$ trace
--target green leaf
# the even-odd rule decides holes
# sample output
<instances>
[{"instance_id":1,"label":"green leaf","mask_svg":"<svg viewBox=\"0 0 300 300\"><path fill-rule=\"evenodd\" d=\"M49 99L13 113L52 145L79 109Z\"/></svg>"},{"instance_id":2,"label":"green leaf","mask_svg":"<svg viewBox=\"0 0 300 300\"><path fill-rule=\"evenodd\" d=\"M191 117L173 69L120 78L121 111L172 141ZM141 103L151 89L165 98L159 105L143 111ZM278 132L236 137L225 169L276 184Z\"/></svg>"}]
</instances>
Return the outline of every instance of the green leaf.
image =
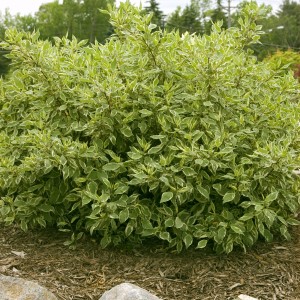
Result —
<instances>
[{"instance_id":1,"label":"green leaf","mask_svg":"<svg viewBox=\"0 0 300 300\"><path fill-rule=\"evenodd\" d=\"M68 166L66 165L64 166L63 167L63 171L62 169L63 173L63 177L65 181L69 176L70 170Z\"/></svg>"},{"instance_id":2,"label":"green leaf","mask_svg":"<svg viewBox=\"0 0 300 300\"><path fill-rule=\"evenodd\" d=\"M143 109L139 111L142 115L142 117L147 117L152 115L153 113L153 112L146 109Z\"/></svg>"},{"instance_id":3,"label":"green leaf","mask_svg":"<svg viewBox=\"0 0 300 300\"><path fill-rule=\"evenodd\" d=\"M220 244L224 239L226 235L226 228L224 227L222 227L218 229L217 233L214 238L217 243Z\"/></svg>"},{"instance_id":4,"label":"green leaf","mask_svg":"<svg viewBox=\"0 0 300 300\"><path fill-rule=\"evenodd\" d=\"M227 192L223 197L223 202L224 204L228 202L232 202L230 201L234 200L235 196L235 193L233 192Z\"/></svg>"},{"instance_id":5,"label":"green leaf","mask_svg":"<svg viewBox=\"0 0 300 300\"><path fill-rule=\"evenodd\" d=\"M115 191L114 194L117 195L127 193L127 192L129 188L129 186L128 186L124 184L124 185L119 186Z\"/></svg>"},{"instance_id":6,"label":"green leaf","mask_svg":"<svg viewBox=\"0 0 300 300\"><path fill-rule=\"evenodd\" d=\"M134 160L138 160L142 158L143 156L142 154L135 152L127 152L127 154L130 158Z\"/></svg>"},{"instance_id":7,"label":"green leaf","mask_svg":"<svg viewBox=\"0 0 300 300\"><path fill-rule=\"evenodd\" d=\"M269 230L265 228L264 231L263 235L267 242L271 242L273 239L273 235Z\"/></svg>"},{"instance_id":8,"label":"green leaf","mask_svg":"<svg viewBox=\"0 0 300 300\"><path fill-rule=\"evenodd\" d=\"M229 211L224 209L222 213L222 215L226 220L231 221L234 219L234 215Z\"/></svg>"},{"instance_id":9,"label":"green leaf","mask_svg":"<svg viewBox=\"0 0 300 300\"><path fill-rule=\"evenodd\" d=\"M246 221L254 218L255 214L254 212L249 212L251 213L247 213L238 219L240 220L238 221Z\"/></svg>"},{"instance_id":10,"label":"green leaf","mask_svg":"<svg viewBox=\"0 0 300 300\"><path fill-rule=\"evenodd\" d=\"M209 107L209 106L213 106L213 103L209 101L205 101L204 103L203 101L203 105Z\"/></svg>"},{"instance_id":11,"label":"green leaf","mask_svg":"<svg viewBox=\"0 0 300 300\"><path fill-rule=\"evenodd\" d=\"M91 202L93 199L92 198L87 196L88 195L84 195L82 198L82 206L84 206ZM96 199L98 198L94 199L94 200L98 200Z\"/></svg>"},{"instance_id":12,"label":"green leaf","mask_svg":"<svg viewBox=\"0 0 300 300\"><path fill-rule=\"evenodd\" d=\"M36 219L37 221L40 225L41 226L44 228L46 228L47 223L46 222L44 218L40 217Z\"/></svg>"},{"instance_id":13,"label":"green leaf","mask_svg":"<svg viewBox=\"0 0 300 300\"><path fill-rule=\"evenodd\" d=\"M143 219L141 220L142 226L144 229L153 229L153 227L150 221L146 219Z\"/></svg>"},{"instance_id":14,"label":"green leaf","mask_svg":"<svg viewBox=\"0 0 300 300\"><path fill-rule=\"evenodd\" d=\"M144 238L145 237L152 236L156 234L157 230L156 228L151 228L153 229L144 229L141 234Z\"/></svg>"},{"instance_id":15,"label":"green leaf","mask_svg":"<svg viewBox=\"0 0 300 300\"><path fill-rule=\"evenodd\" d=\"M230 228L236 233L240 234L244 234L244 231L239 226L235 225L231 225Z\"/></svg>"},{"instance_id":16,"label":"green leaf","mask_svg":"<svg viewBox=\"0 0 300 300\"><path fill-rule=\"evenodd\" d=\"M151 30L155 29L157 26L158 25L152 23L148 25L148 29Z\"/></svg>"},{"instance_id":17,"label":"green leaf","mask_svg":"<svg viewBox=\"0 0 300 300\"><path fill-rule=\"evenodd\" d=\"M263 212L266 218L267 218L266 223L268 227L272 226L272 225L274 222L276 218L276 214L273 210L269 209L264 209Z\"/></svg>"},{"instance_id":18,"label":"green leaf","mask_svg":"<svg viewBox=\"0 0 300 300\"><path fill-rule=\"evenodd\" d=\"M247 234L243 236L243 241L245 244L245 245L249 247L253 245L254 244L254 240L252 236L249 234Z\"/></svg>"},{"instance_id":19,"label":"green leaf","mask_svg":"<svg viewBox=\"0 0 300 300\"><path fill-rule=\"evenodd\" d=\"M16 87L19 89L23 90L24 88L24 84L23 83L18 77L14 76L13 79Z\"/></svg>"},{"instance_id":20,"label":"green leaf","mask_svg":"<svg viewBox=\"0 0 300 300\"><path fill-rule=\"evenodd\" d=\"M45 185L43 184L36 184L38 185L34 185L27 189L29 190L26 191L31 192L32 192L41 188Z\"/></svg>"},{"instance_id":21,"label":"green leaf","mask_svg":"<svg viewBox=\"0 0 300 300\"><path fill-rule=\"evenodd\" d=\"M209 162L209 160L205 159L196 159L195 162L195 164L199 165L203 167L204 167L208 166Z\"/></svg>"},{"instance_id":22,"label":"green leaf","mask_svg":"<svg viewBox=\"0 0 300 300\"><path fill-rule=\"evenodd\" d=\"M108 163L103 166L103 170L108 171L115 171L119 169L121 165L120 163L116 163L112 162L113 163Z\"/></svg>"},{"instance_id":23,"label":"green leaf","mask_svg":"<svg viewBox=\"0 0 300 300\"><path fill-rule=\"evenodd\" d=\"M272 193L271 193L265 198L265 202L269 205L275 200L276 200L278 196L278 192L277 191Z\"/></svg>"},{"instance_id":24,"label":"green leaf","mask_svg":"<svg viewBox=\"0 0 300 300\"><path fill-rule=\"evenodd\" d=\"M289 218L285 221L290 225L295 226L300 225L300 221L296 219L290 218Z\"/></svg>"},{"instance_id":25,"label":"green leaf","mask_svg":"<svg viewBox=\"0 0 300 300\"><path fill-rule=\"evenodd\" d=\"M121 128L121 130L120 130L122 134L126 137L131 137L133 134L130 127L126 126L126 127Z\"/></svg>"},{"instance_id":26,"label":"green leaf","mask_svg":"<svg viewBox=\"0 0 300 300\"><path fill-rule=\"evenodd\" d=\"M55 212L55 210L53 206L45 203L44 203L40 205L39 204L38 208L40 211L47 212Z\"/></svg>"},{"instance_id":27,"label":"green leaf","mask_svg":"<svg viewBox=\"0 0 300 300\"><path fill-rule=\"evenodd\" d=\"M65 165L67 164L67 159L62 155L60 158L60 164L64 166Z\"/></svg>"},{"instance_id":28,"label":"green leaf","mask_svg":"<svg viewBox=\"0 0 300 300\"><path fill-rule=\"evenodd\" d=\"M93 181L91 182L87 185L87 189L90 193L95 194L97 193L98 185Z\"/></svg>"},{"instance_id":29,"label":"green leaf","mask_svg":"<svg viewBox=\"0 0 300 300\"><path fill-rule=\"evenodd\" d=\"M172 209L169 207L165 205L163 205L163 213L168 216L173 216L173 214L174 214Z\"/></svg>"},{"instance_id":30,"label":"green leaf","mask_svg":"<svg viewBox=\"0 0 300 300\"><path fill-rule=\"evenodd\" d=\"M107 202L107 201L110 197L110 195L106 193L102 193L104 194L100 194L102 195L98 198L97 199L100 203L104 203Z\"/></svg>"},{"instance_id":31,"label":"green leaf","mask_svg":"<svg viewBox=\"0 0 300 300\"><path fill-rule=\"evenodd\" d=\"M107 247L111 242L111 235L110 237L107 233L107 235L104 235L100 242L100 245L103 249Z\"/></svg>"},{"instance_id":32,"label":"green leaf","mask_svg":"<svg viewBox=\"0 0 300 300\"><path fill-rule=\"evenodd\" d=\"M151 148L148 150L148 154L156 154L160 151L162 150L163 146L162 144Z\"/></svg>"},{"instance_id":33,"label":"green leaf","mask_svg":"<svg viewBox=\"0 0 300 300\"><path fill-rule=\"evenodd\" d=\"M9 216L5 218L4 221L8 224L10 225L11 224L15 221L15 217L13 216Z\"/></svg>"},{"instance_id":34,"label":"green leaf","mask_svg":"<svg viewBox=\"0 0 300 300\"><path fill-rule=\"evenodd\" d=\"M200 194L206 198L207 199L209 199L209 195L210 195L209 191L207 189L200 185L197 185L197 189L200 193Z\"/></svg>"},{"instance_id":35,"label":"green leaf","mask_svg":"<svg viewBox=\"0 0 300 300\"><path fill-rule=\"evenodd\" d=\"M133 227L130 223L128 223L125 229L125 235L126 237L130 236L133 231L134 228Z\"/></svg>"},{"instance_id":36,"label":"green leaf","mask_svg":"<svg viewBox=\"0 0 300 300\"><path fill-rule=\"evenodd\" d=\"M159 134L161 135L153 135L149 136L153 139L164 140L166 140L167 136L165 135Z\"/></svg>"},{"instance_id":37,"label":"green leaf","mask_svg":"<svg viewBox=\"0 0 300 300\"><path fill-rule=\"evenodd\" d=\"M121 224L125 222L129 217L129 210L130 209L126 208L120 212L119 215L119 220Z\"/></svg>"},{"instance_id":38,"label":"green leaf","mask_svg":"<svg viewBox=\"0 0 300 300\"><path fill-rule=\"evenodd\" d=\"M185 176L192 176L196 175L196 172L194 171L195 170L189 167L184 167L183 170L183 174L184 172Z\"/></svg>"},{"instance_id":39,"label":"green leaf","mask_svg":"<svg viewBox=\"0 0 300 300\"><path fill-rule=\"evenodd\" d=\"M202 240L200 241L199 241L196 247L197 249L201 249L206 247L208 240Z\"/></svg>"},{"instance_id":40,"label":"green leaf","mask_svg":"<svg viewBox=\"0 0 300 300\"><path fill-rule=\"evenodd\" d=\"M77 183L76 184L80 185L80 183L83 183L87 181L87 178L85 177L78 177L75 179L73 180Z\"/></svg>"},{"instance_id":41,"label":"green leaf","mask_svg":"<svg viewBox=\"0 0 300 300\"><path fill-rule=\"evenodd\" d=\"M169 218L165 220L165 224L164 222L166 228L169 227L173 227L175 223L174 224L174 219L173 218Z\"/></svg>"},{"instance_id":42,"label":"green leaf","mask_svg":"<svg viewBox=\"0 0 300 300\"><path fill-rule=\"evenodd\" d=\"M260 222L260 224L259 222L257 226L260 233L260 234L264 236L265 227L263 223Z\"/></svg>"},{"instance_id":43,"label":"green leaf","mask_svg":"<svg viewBox=\"0 0 300 300\"><path fill-rule=\"evenodd\" d=\"M179 253L182 251L183 245L182 241L180 240L178 241L177 242L176 247L176 251Z\"/></svg>"},{"instance_id":44,"label":"green leaf","mask_svg":"<svg viewBox=\"0 0 300 300\"><path fill-rule=\"evenodd\" d=\"M173 198L173 193L171 192L164 192L162 195L160 202L161 203L163 203L169 201Z\"/></svg>"},{"instance_id":45,"label":"green leaf","mask_svg":"<svg viewBox=\"0 0 300 300\"><path fill-rule=\"evenodd\" d=\"M26 221L24 220L22 220L20 226L21 228L25 233L28 229L28 225Z\"/></svg>"},{"instance_id":46,"label":"green leaf","mask_svg":"<svg viewBox=\"0 0 300 300\"><path fill-rule=\"evenodd\" d=\"M102 178L102 181L107 188L111 188L112 186L110 182L107 178Z\"/></svg>"},{"instance_id":47,"label":"green leaf","mask_svg":"<svg viewBox=\"0 0 300 300\"><path fill-rule=\"evenodd\" d=\"M176 217L175 220L175 227L179 229L183 227L184 223L182 221L179 217Z\"/></svg>"},{"instance_id":48,"label":"green leaf","mask_svg":"<svg viewBox=\"0 0 300 300\"><path fill-rule=\"evenodd\" d=\"M280 228L280 231L283 237L285 237L285 239L289 241L290 239L291 241L291 237L286 226L284 225L283 224Z\"/></svg>"},{"instance_id":49,"label":"green leaf","mask_svg":"<svg viewBox=\"0 0 300 300\"><path fill-rule=\"evenodd\" d=\"M169 233L170 232L160 232L159 234L159 238L163 240L166 240L170 242L171 241L171 237Z\"/></svg>"},{"instance_id":50,"label":"green leaf","mask_svg":"<svg viewBox=\"0 0 300 300\"><path fill-rule=\"evenodd\" d=\"M49 159L45 159L44 162L44 166L45 166L44 170L44 174L48 174L53 168L51 161Z\"/></svg>"},{"instance_id":51,"label":"green leaf","mask_svg":"<svg viewBox=\"0 0 300 300\"><path fill-rule=\"evenodd\" d=\"M186 247L186 249L190 247L193 242L193 238L191 234L184 234L183 241Z\"/></svg>"},{"instance_id":52,"label":"green leaf","mask_svg":"<svg viewBox=\"0 0 300 300\"><path fill-rule=\"evenodd\" d=\"M226 243L225 248L225 253L230 254L228 253L232 252L233 248L233 242L234 241L230 240Z\"/></svg>"}]
</instances>

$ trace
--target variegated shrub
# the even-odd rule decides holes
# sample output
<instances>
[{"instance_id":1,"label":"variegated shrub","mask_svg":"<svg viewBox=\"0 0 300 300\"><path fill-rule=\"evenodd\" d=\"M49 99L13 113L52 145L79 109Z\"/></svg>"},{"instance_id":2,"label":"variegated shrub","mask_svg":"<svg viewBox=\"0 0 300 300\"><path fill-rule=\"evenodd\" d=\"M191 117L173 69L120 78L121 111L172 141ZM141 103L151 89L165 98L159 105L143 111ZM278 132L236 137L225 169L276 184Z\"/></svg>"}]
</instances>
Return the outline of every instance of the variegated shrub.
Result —
<instances>
[{"instance_id":1,"label":"variegated shrub","mask_svg":"<svg viewBox=\"0 0 300 300\"><path fill-rule=\"evenodd\" d=\"M289 239L288 226L299 223L293 218L299 209L299 179L291 173L299 166L299 110L297 86L291 75L275 70L266 63L257 61L247 46L259 40L260 28L255 22L262 12L254 3L246 7L238 29L221 30L219 23L214 25L212 34L201 36L156 30L149 16L141 16L138 9L124 2L118 9L108 11L116 34L104 44L88 45L83 41L56 38L54 43L38 40L38 33L31 34L8 30L1 47L9 50L13 65L12 75L0 84L0 220L6 224L19 223L22 229L52 226L72 232L72 242L89 232L101 241L101 245L118 244L126 239L141 240L151 237L160 239L180 251L193 245L202 249L209 243L219 252L230 252L236 246L246 249L254 244L261 235L268 242L278 233Z\"/></svg>"}]
</instances>

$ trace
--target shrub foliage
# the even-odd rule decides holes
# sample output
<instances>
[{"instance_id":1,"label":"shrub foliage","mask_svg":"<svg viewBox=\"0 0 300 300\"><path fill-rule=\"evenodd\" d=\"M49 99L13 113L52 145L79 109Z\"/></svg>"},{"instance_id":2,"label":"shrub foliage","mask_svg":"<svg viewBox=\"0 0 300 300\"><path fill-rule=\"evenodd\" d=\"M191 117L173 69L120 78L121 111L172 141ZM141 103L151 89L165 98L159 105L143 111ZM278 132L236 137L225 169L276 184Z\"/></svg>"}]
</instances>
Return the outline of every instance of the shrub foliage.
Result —
<instances>
[{"instance_id":1,"label":"shrub foliage","mask_svg":"<svg viewBox=\"0 0 300 300\"><path fill-rule=\"evenodd\" d=\"M118 10L108 11L116 34L104 44L88 45L83 41L56 38L55 44L38 40L38 33L31 34L9 30L1 46L11 51L9 57L15 66L12 75L0 84L0 220L8 224L16 221L24 230L38 226L56 226L61 230L71 230L73 241L88 232L102 240L100 245L118 244L127 239L139 241L149 237L157 237L179 251L192 245L203 249L208 242L213 244L216 251L229 253L236 246L246 248L253 245L260 236L269 242L277 232L289 239L288 226L298 223L293 217L299 208L299 180L292 176L292 170L298 167L299 119L296 84L291 74L281 74L262 62L258 62L247 47L259 39L260 29L255 22L262 12L254 3L246 7L238 28L222 31L219 23L215 24L211 35L200 36L155 30L150 16L141 16L138 9L125 2Z\"/></svg>"}]
</instances>

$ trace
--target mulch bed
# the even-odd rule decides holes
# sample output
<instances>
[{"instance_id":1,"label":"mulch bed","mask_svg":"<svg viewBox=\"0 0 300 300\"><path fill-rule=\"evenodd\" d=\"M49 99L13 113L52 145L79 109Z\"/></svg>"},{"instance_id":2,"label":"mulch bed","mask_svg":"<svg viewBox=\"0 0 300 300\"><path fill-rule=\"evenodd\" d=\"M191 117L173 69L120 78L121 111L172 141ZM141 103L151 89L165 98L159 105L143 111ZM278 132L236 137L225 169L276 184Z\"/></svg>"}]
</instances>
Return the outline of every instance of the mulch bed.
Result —
<instances>
[{"instance_id":1,"label":"mulch bed","mask_svg":"<svg viewBox=\"0 0 300 300\"><path fill-rule=\"evenodd\" d=\"M292 300L300 299L300 228L293 229L293 238L292 242L277 241L269 244L259 243L246 254L237 250L230 254L219 256L208 250L189 250L179 254L161 251L160 245L150 245L131 247L114 248L103 250L89 238L78 243L76 250L72 250L62 244L68 238L65 234L52 230L36 231L24 233L15 227L5 227L0 224L0 274L15 276L35 281L52 291L59 299L70 300L85 299L98 300L105 291L122 282L128 282L133 283L148 290L164 300L172 300L176 299L185 300L216 300L233 299L240 294L247 294L260 299L271 300L285 299Z\"/></svg>"}]
</instances>

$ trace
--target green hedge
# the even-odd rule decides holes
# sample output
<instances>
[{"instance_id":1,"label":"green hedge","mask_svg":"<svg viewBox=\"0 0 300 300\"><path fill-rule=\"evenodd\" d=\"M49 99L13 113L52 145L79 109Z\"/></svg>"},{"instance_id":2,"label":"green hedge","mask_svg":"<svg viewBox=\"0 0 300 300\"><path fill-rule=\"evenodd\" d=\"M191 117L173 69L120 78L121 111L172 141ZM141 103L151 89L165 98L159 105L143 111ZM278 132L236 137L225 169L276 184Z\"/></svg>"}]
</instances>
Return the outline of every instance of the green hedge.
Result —
<instances>
[{"instance_id":1,"label":"green hedge","mask_svg":"<svg viewBox=\"0 0 300 300\"><path fill-rule=\"evenodd\" d=\"M260 236L269 242L277 232L289 239L288 226L299 223L292 217L299 209L299 179L292 176L292 171L299 166L299 109L296 83L291 74L282 75L263 62L258 62L247 47L259 39L260 29L254 22L262 12L254 3L246 7L239 28L223 31L217 22L210 36L180 35L176 32L162 32L150 23L151 16L141 16L139 10L128 3L120 4L120 9L108 11L116 34L104 44L86 45L84 41L56 39L54 45L47 41L39 41L38 33L30 34L9 30L1 46L10 51L15 70L8 80L0 83L0 219L7 224L18 223L24 230L38 226L53 226L72 232L72 242L88 232L101 240L101 245L118 244L131 237L135 241L155 236L180 251L192 245L202 249L211 241L218 252L231 252L234 246L245 248L253 245Z\"/></svg>"}]
</instances>

